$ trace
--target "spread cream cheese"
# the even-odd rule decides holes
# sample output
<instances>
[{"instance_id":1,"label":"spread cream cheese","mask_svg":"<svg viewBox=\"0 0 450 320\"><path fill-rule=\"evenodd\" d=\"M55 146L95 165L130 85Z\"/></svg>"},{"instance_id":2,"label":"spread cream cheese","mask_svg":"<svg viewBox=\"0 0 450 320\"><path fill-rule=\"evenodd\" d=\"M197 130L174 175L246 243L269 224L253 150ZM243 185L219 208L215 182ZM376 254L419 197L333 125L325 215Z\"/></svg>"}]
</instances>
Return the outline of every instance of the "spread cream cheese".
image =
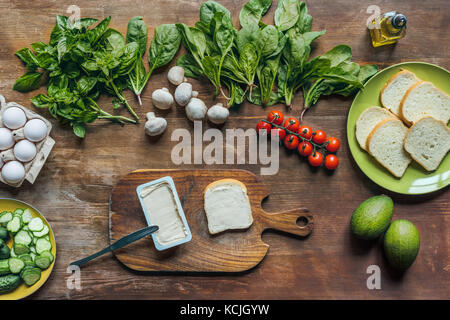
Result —
<instances>
[{"instance_id":1,"label":"spread cream cheese","mask_svg":"<svg viewBox=\"0 0 450 320\"><path fill-rule=\"evenodd\" d=\"M231 229L247 229L253 222L251 207L246 188L244 184L237 180L231 179L222 179L211 184L206 188L204 198L204 206L208 222L209 233L214 234Z\"/></svg>"},{"instance_id":2,"label":"spread cream cheese","mask_svg":"<svg viewBox=\"0 0 450 320\"><path fill-rule=\"evenodd\" d=\"M184 239L188 234L181 217L175 200L173 191L169 183L165 182L163 182L145 187L140 191L140 196L142 200L145 210L148 213L151 224L159 226L159 230L154 233L154 235L159 243L164 246Z\"/></svg>"}]
</instances>

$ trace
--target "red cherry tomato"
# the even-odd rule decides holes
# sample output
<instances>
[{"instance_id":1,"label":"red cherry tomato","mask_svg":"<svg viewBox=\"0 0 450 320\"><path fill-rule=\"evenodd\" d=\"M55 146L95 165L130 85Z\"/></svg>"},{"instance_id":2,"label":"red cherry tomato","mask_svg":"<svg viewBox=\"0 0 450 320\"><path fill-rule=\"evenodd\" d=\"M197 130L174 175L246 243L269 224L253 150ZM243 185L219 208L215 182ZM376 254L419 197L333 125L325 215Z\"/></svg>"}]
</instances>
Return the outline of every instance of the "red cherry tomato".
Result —
<instances>
[{"instance_id":1,"label":"red cherry tomato","mask_svg":"<svg viewBox=\"0 0 450 320\"><path fill-rule=\"evenodd\" d=\"M268 123L263 121L259 121L256 128L258 134L260 134L260 130L263 130L263 133L268 134L270 133L272 127L271 124Z\"/></svg>"},{"instance_id":2,"label":"red cherry tomato","mask_svg":"<svg viewBox=\"0 0 450 320\"><path fill-rule=\"evenodd\" d=\"M285 138L284 140L284 144L288 149L292 150L297 148L299 144L299 138L296 136L292 134L288 134Z\"/></svg>"},{"instance_id":3,"label":"red cherry tomato","mask_svg":"<svg viewBox=\"0 0 450 320\"><path fill-rule=\"evenodd\" d=\"M277 125L281 125L283 122L284 117L282 113L281 112L277 110L272 110L274 111L270 111L267 117L267 120Z\"/></svg>"},{"instance_id":4,"label":"red cherry tomato","mask_svg":"<svg viewBox=\"0 0 450 320\"><path fill-rule=\"evenodd\" d=\"M331 152L337 152L340 147L340 140L337 138L333 137L329 137L327 140L328 144L326 145L326 149Z\"/></svg>"},{"instance_id":5,"label":"red cherry tomato","mask_svg":"<svg viewBox=\"0 0 450 320\"><path fill-rule=\"evenodd\" d=\"M291 117L287 119L286 120L284 123L284 127L289 130L293 132L297 133L299 128L299 122L296 118L292 117Z\"/></svg>"},{"instance_id":6,"label":"red cherry tomato","mask_svg":"<svg viewBox=\"0 0 450 320\"><path fill-rule=\"evenodd\" d=\"M299 154L305 157L310 156L313 151L313 149L312 144L306 141L304 141L300 143L298 149Z\"/></svg>"},{"instance_id":7,"label":"red cherry tomato","mask_svg":"<svg viewBox=\"0 0 450 320\"><path fill-rule=\"evenodd\" d=\"M271 132L273 138L273 136L279 136L280 141L281 141L285 138L286 134L286 131L284 129L278 128L273 128Z\"/></svg>"},{"instance_id":8,"label":"red cherry tomato","mask_svg":"<svg viewBox=\"0 0 450 320\"><path fill-rule=\"evenodd\" d=\"M322 144L326 142L327 141L327 137L324 131L320 130L316 130L312 135L312 141L318 144Z\"/></svg>"},{"instance_id":9,"label":"red cherry tomato","mask_svg":"<svg viewBox=\"0 0 450 320\"><path fill-rule=\"evenodd\" d=\"M298 131L299 135L303 137L308 140L310 139L312 135L312 131L311 127L304 125L303 125L299 127Z\"/></svg>"},{"instance_id":10,"label":"red cherry tomato","mask_svg":"<svg viewBox=\"0 0 450 320\"><path fill-rule=\"evenodd\" d=\"M339 160L337 156L333 154L330 154L326 156L325 161L325 167L330 170L333 170L337 168L339 164Z\"/></svg>"},{"instance_id":11,"label":"red cherry tomato","mask_svg":"<svg viewBox=\"0 0 450 320\"><path fill-rule=\"evenodd\" d=\"M308 162L309 162L311 166L317 167L321 165L323 162L323 156L320 152L316 152L308 156Z\"/></svg>"}]
</instances>

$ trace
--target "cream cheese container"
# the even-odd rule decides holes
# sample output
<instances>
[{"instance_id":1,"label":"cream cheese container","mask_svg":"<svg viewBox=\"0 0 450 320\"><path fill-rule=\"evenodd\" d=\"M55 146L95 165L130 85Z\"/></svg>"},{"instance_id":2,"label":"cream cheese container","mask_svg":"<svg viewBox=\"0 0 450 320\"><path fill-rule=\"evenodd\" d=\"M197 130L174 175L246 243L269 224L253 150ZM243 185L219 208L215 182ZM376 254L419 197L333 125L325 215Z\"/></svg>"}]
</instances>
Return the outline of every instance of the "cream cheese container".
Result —
<instances>
[{"instance_id":1,"label":"cream cheese container","mask_svg":"<svg viewBox=\"0 0 450 320\"><path fill-rule=\"evenodd\" d=\"M172 178L168 176L138 186L136 190L148 225L157 225L160 229L152 234L153 241L157 250L161 251L188 242L193 238L182 207Z\"/></svg>"}]
</instances>

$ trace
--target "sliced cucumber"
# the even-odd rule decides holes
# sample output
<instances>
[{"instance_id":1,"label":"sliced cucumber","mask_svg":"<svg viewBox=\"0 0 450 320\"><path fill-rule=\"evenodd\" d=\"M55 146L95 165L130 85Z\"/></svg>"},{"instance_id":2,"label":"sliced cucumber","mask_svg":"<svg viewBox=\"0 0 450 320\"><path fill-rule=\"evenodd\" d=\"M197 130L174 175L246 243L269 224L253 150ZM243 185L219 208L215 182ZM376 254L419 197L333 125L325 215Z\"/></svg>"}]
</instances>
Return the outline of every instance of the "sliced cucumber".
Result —
<instances>
[{"instance_id":1,"label":"sliced cucumber","mask_svg":"<svg viewBox=\"0 0 450 320\"><path fill-rule=\"evenodd\" d=\"M36 254L36 250L35 246L30 246L30 251L35 254Z\"/></svg>"},{"instance_id":2,"label":"sliced cucumber","mask_svg":"<svg viewBox=\"0 0 450 320\"><path fill-rule=\"evenodd\" d=\"M52 261L53 263L54 258L53 254L49 251L43 251L40 255L40 256L44 256L49 258L51 263Z\"/></svg>"},{"instance_id":3,"label":"sliced cucumber","mask_svg":"<svg viewBox=\"0 0 450 320\"><path fill-rule=\"evenodd\" d=\"M33 234L34 236L39 238L42 237L46 236L49 232L49 228L44 224L43 230L39 232L33 232Z\"/></svg>"},{"instance_id":4,"label":"sliced cucumber","mask_svg":"<svg viewBox=\"0 0 450 320\"><path fill-rule=\"evenodd\" d=\"M40 254L45 251L50 251L52 248L51 242L43 238L39 238L36 243L36 253L39 254Z\"/></svg>"},{"instance_id":5,"label":"sliced cucumber","mask_svg":"<svg viewBox=\"0 0 450 320\"><path fill-rule=\"evenodd\" d=\"M9 266L11 273L16 274L20 273L21 271L25 266L25 264L21 259L13 257L8 260Z\"/></svg>"},{"instance_id":6,"label":"sliced cucumber","mask_svg":"<svg viewBox=\"0 0 450 320\"><path fill-rule=\"evenodd\" d=\"M0 214L0 224L4 225L6 226L8 222L12 220L13 216L14 215L10 212L5 211Z\"/></svg>"},{"instance_id":7,"label":"sliced cucumber","mask_svg":"<svg viewBox=\"0 0 450 320\"><path fill-rule=\"evenodd\" d=\"M9 260L7 259L3 259L5 260L0 260L0 275L5 275L10 273L9 264Z\"/></svg>"},{"instance_id":8,"label":"sliced cucumber","mask_svg":"<svg viewBox=\"0 0 450 320\"><path fill-rule=\"evenodd\" d=\"M14 246L14 251L17 256L21 256L20 255L29 253L30 251L29 247L19 243L14 243L13 248Z\"/></svg>"},{"instance_id":9,"label":"sliced cucumber","mask_svg":"<svg viewBox=\"0 0 450 320\"><path fill-rule=\"evenodd\" d=\"M35 265L34 260L31 255L31 253L29 254L24 254L19 256L20 259L25 262L25 266L24 270L27 267L34 267ZM22 271L23 273L23 270Z\"/></svg>"},{"instance_id":10,"label":"sliced cucumber","mask_svg":"<svg viewBox=\"0 0 450 320\"><path fill-rule=\"evenodd\" d=\"M36 256L36 254L32 252L29 253L29 254L31 257L33 261L34 261L34 260Z\"/></svg>"},{"instance_id":11,"label":"sliced cucumber","mask_svg":"<svg viewBox=\"0 0 450 320\"><path fill-rule=\"evenodd\" d=\"M14 211L14 214L22 215L24 211L24 209L18 208Z\"/></svg>"},{"instance_id":12,"label":"sliced cucumber","mask_svg":"<svg viewBox=\"0 0 450 320\"><path fill-rule=\"evenodd\" d=\"M29 230L35 232L39 232L43 230L44 226L44 224L41 218L37 217L35 217L29 222L28 226Z\"/></svg>"},{"instance_id":13,"label":"sliced cucumber","mask_svg":"<svg viewBox=\"0 0 450 320\"><path fill-rule=\"evenodd\" d=\"M22 215L22 217L23 223L28 224L33 218L33 217L30 210L29 209L25 209Z\"/></svg>"},{"instance_id":14,"label":"sliced cucumber","mask_svg":"<svg viewBox=\"0 0 450 320\"><path fill-rule=\"evenodd\" d=\"M8 222L7 226L7 230L14 234L15 233L19 231L22 225L21 218L17 215L13 217L11 221Z\"/></svg>"},{"instance_id":15,"label":"sliced cucumber","mask_svg":"<svg viewBox=\"0 0 450 320\"><path fill-rule=\"evenodd\" d=\"M46 269L50 266L51 262L49 258L45 256L41 256L41 255L36 257L35 261L36 267L37 265L40 269L44 270Z\"/></svg>"},{"instance_id":16,"label":"sliced cucumber","mask_svg":"<svg viewBox=\"0 0 450 320\"><path fill-rule=\"evenodd\" d=\"M22 244L26 246L29 246L33 240L29 233L27 231L23 231L23 229L17 233L14 238L14 242L18 244Z\"/></svg>"},{"instance_id":17,"label":"sliced cucumber","mask_svg":"<svg viewBox=\"0 0 450 320\"><path fill-rule=\"evenodd\" d=\"M38 281L40 280L41 276L41 270L38 268L34 267L32 268L28 268L21 273L21 277L28 286L32 286L33 285Z\"/></svg>"}]
</instances>

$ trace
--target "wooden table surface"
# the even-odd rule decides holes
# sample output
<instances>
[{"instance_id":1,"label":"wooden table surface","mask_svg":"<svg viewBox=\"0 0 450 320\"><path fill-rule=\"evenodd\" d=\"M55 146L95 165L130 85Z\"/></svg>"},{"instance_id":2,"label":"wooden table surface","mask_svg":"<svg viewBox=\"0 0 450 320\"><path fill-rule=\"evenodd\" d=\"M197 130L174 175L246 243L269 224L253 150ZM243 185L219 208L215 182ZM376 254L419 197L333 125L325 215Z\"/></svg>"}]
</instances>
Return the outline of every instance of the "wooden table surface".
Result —
<instances>
[{"instance_id":1,"label":"wooden table surface","mask_svg":"<svg viewBox=\"0 0 450 320\"><path fill-rule=\"evenodd\" d=\"M81 291L69 290L66 285L68 263L108 246L108 200L114 184L123 176L133 170L145 168L178 168L171 162L170 151L177 144L170 139L173 129L193 127L180 108L167 113L168 129L159 140L153 141L144 136L144 124L121 127L99 121L89 127L86 140L76 139L69 128L60 126L46 111L39 111L53 123L52 137L56 140L56 145L35 184L26 183L18 190L0 185L0 197L16 198L27 202L41 210L50 222L55 233L58 251L55 268L46 285L33 295L34 299L322 299L441 299L450 297L450 232L449 189L424 197L392 196L395 202L394 219L407 218L418 227L421 237L421 247L416 263L402 276L395 274L386 264L380 245L368 245L354 239L349 232L349 219L354 209L368 197L386 192L367 179L351 158L346 140L346 121L351 98L322 98L306 117L306 123L341 139L343 145L339 153L342 164L332 176L323 170L314 171L296 155L280 150L280 171L275 175L261 177L272 193L264 205L266 211L278 211L303 206L310 209L315 219L315 229L310 237L301 239L271 232L263 234L263 240L271 246L268 254L261 264L250 272L239 275L149 275L133 273L125 268L112 256L106 256L86 266L81 272ZM425 61L450 69L450 2L446 0L359 1L337 0L310 0L307 4L313 19L313 30L328 30L314 45L313 56L322 53L338 44L344 43L353 47L353 60L360 63L375 63L381 68L405 61ZM73 1L36 0L32 1L0 0L0 92L10 101L15 101L33 109L28 99L37 93L22 94L11 90L14 81L26 70L13 53L35 41L48 41L57 14L64 14ZM183 22L192 26L198 19L201 1L185 0L146 1L142 0L110 0L92 1L77 1L82 17L102 18L111 14L113 27L125 33L128 20L135 15L143 15L152 36L154 28L163 23ZM369 5L379 5L382 11L398 10L408 17L407 37L393 47L374 49L370 45L365 24L369 14L365 11ZM254 128L257 120L268 113L263 108L246 103L241 108L234 110L224 128ZM144 106L139 108L132 95L128 95L141 118L152 109L150 96L153 90L167 85L165 69L153 76L143 95ZM367 290L368 265L380 265L382 290ZM212 105L212 88L208 83L190 80L208 104ZM229 168L246 169L259 174L260 165L211 166L183 164L182 168ZM231 10L236 26L239 12L245 0L225 0L220 2ZM298 117L302 99L300 93L295 100L295 106L290 114ZM111 109L111 98L104 98L99 102L107 110ZM263 21L272 23L275 4Z\"/></svg>"}]
</instances>

